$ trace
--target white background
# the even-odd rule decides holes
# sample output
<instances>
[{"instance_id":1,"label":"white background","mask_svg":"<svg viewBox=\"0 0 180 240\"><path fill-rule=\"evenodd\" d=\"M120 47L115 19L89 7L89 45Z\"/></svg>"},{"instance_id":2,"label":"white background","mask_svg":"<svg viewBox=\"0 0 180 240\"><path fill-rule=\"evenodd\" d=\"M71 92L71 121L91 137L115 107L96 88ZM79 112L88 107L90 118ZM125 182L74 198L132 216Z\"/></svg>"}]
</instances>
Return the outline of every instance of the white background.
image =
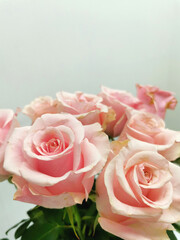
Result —
<instances>
[{"instance_id":1,"label":"white background","mask_svg":"<svg viewBox=\"0 0 180 240\"><path fill-rule=\"evenodd\" d=\"M22 107L36 97L47 95L55 97L55 93L61 90L72 92L79 90L90 93L99 93L101 84L112 88L123 89L135 93L135 83L156 85L165 90L170 90L177 93L177 99L180 100L180 0L0 0L0 108L11 108ZM18 202L12 200L15 189L6 182L2 182L0 186L0 237L4 236L5 230L24 217L26 211L31 205ZM180 106L178 105L175 111L170 111L167 115L167 127L180 131L179 121Z\"/></svg>"}]
</instances>

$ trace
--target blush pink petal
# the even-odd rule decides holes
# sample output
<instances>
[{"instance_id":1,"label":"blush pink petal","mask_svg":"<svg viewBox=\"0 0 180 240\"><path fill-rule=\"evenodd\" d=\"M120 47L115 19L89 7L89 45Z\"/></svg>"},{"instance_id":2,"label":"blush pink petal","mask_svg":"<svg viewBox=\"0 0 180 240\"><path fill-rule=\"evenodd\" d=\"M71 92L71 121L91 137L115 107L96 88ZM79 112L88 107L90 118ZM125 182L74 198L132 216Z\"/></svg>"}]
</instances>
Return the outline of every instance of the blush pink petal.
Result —
<instances>
[{"instance_id":1,"label":"blush pink petal","mask_svg":"<svg viewBox=\"0 0 180 240\"><path fill-rule=\"evenodd\" d=\"M49 176L56 177L60 177L67 173L68 172L73 170L73 160L72 162L73 156L73 151L72 151L67 154L61 156L57 159L52 160L48 161L39 160L37 163L37 168L40 172L45 174Z\"/></svg>"},{"instance_id":2,"label":"blush pink petal","mask_svg":"<svg viewBox=\"0 0 180 240\"><path fill-rule=\"evenodd\" d=\"M152 189L148 191L148 197L144 196L142 196L142 198L144 202L147 206L149 206L153 208L162 209L168 209L170 206L172 202L173 190L172 185L169 181L168 183L159 189Z\"/></svg>"},{"instance_id":3,"label":"blush pink petal","mask_svg":"<svg viewBox=\"0 0 180 240\"><path fill-rule=\"evenodd\" d=\"M77 203L81 204L84 198L84 194L80 193L64 193L59 195L53 196L41 195L35 194L31 191L29 189L25 181L24 183L22 178L18 179L17 178L19 177L13 177L13 181L18 187L18 189L14 196L14 199L20 201L31 203L42 206L48 208L59 208L68 207L73 205Z\"/></svg>"},{"instance_id":4,"label":"blush pink petal","mask_svg":"<svg viewBox=\"0 0 180 240\"><path fill-rule=\"evenodd\" d=\"M170 161L173 161L180 157L180 132L173 131L168 129L163 130L161 133L156 136L155 141L158 146L158 152L161 154Z\"/></svg>"},{"instance_id":5,"label":"blush pink petal","mask_svg":"<svg viewBox=\"0 0 180 240\"><path fill-rule=\"evenodd\" d=\"M168 222L172 222L174 223L180 221L180 213L179 215L180 209L180 167L177 165L170 162L170 170L172 174L172 180L173 192L173 196L172 200L173 200L171 205L170 208L163 212L163 213L160 219L162 221Z\"/></svg>"},{"instance_id":6,"label":"blush pink petal","mask_svg":"<svg viewBox=\"0 0 180 240\"><path fill-rule=\"evenodd\" d=\"M6 147L8 143L8 140L12 133L14 129L14 128L19 126L19 124L17 120L16 115L11 109L0 109L0 181L2 181L8 178L10 174L9 173L9 172L5 170L3 166L4 164L4 158Z\"/></svg>"},{"instance_id":7,"label":"blush pink petal","mask_svg":"<svg viewBox=\"0 0 180 240\"><path fill-rule=\"evenodd\" d=\"M65 178L58 182L58 183L51 186L48 186L47 188L51 193L53 195L58 195L65 192L72 192L76 193L80 192L84 194L84 198L85 196L85 191L84 187L82 183L84 175L85 174L77 174L71 171L69 175Z\"/></svg>"},{"instance_id":8,"label":"blush pink petal","mask_svg":"<svg viewBox=\"0 0 180 240\"><path fill-rule=\"evenodd\" d=\"M75 138L75 141L80 142L83 140L84 136L84 130L81 123L75 118L72 115L68 114L44 114L42 117L37 119L33 125L31 129L31 132L42 130L49 126L51 127L55 127L60 125L64 125L67 127L68 127L73 130Z\"/></svg>"},{"instance_id":9,"label":"blush pink petal","mask_svg":"<svg viewBox=\"0 0 180 240\"><path fill-rule=\"evenodd\" d=\"M122 215L118 215L112 212L111 207L109 200L108 193L107 195L107 190L104 181L104 168L103 170L99 176L98 177L96 183L96 192L97 190L96 205L97 209L101 216L111 219L115 220L116 221L123 221L128 219L128 218Z\"/></svg>"},{"instance_id":10,"label":"blush pink petal","mask_svg":"<svg viewBox=\"0 0 180 240\"><path fill-rule=\"evenodd\" d=\"M173 193L173 204L177 206L178 206L179 211L180 209L180 167L178 165L171 163L170 164L170 169L172 176Z\"/></svg>"},{"instance_id":11,"label":"blush pink petal","mask_svg":"<svg viewBox=\"0 0 180 240\"><path fill-rule=\"evenodd\" d=\"M129 159L125 166L125 169L126 171L133 166L143 162L144 163L150 163L157 167L162 168L167 170L169 167L169 162L162 156L156 152L149 151L145 150L144 152L143 150L140 152L135 153L130 159L129 157Z\"/></svg>"},{"instance_id":12,"label":"blush pink petal","mask_svg":"<svg viewBox=\"0 0 180 240\"><path fill-rule=\"evenodd\" d=\"M110 151L110 146L108 137L102 130L101 126L97 123L94 124L86 126L84 126L85 133L85 137L94 145L95 145L101 155L101 159L102 158L100 162L101 163L101 167L103 167L107 159L108 155Z\"/></svg>"},{"instance_id":13,"label":"blush pink petal","mask_svg":"<svg viewBox=\"0 0 180 240\"><path fill-rule=\"evenodd\" d=\"M100 154L91 142L90 144L89 141L86 139L85 138L81 145L82 151L82 153L84 161L84 168L83 168L76 172L79 173L85 172L84 179L83 177L82 183L84 187L86 195L86 199L88 198L88 194L90 190L92 187L94 181L94 177L93 176L97 174L102 168L102 158ZM98 164L101 163L100 165Z\"/></svg>"},{"instance_id":14,"label":"blush pink petal","mask_svg":"<svg viewBox=\"0 0 180 240\"><path fill-rule=\"evenodd\" d=\"M72 106L71 102L79 103L78 102L78 100L75 95L70 93L65 92L61 91L63 92L58 92L56 95L60 105L60 111L63 112L67 112L74 115L74 114L78 114L78 112L74 106Z\"/></svg>"},{"instance_id":15,"label":"blush pink petal","mask_svg":"<svg viewBox=\"0 0 180 240\"><path fill-rule=\"evenodd\" d=\"M138 200L135 195L131 188L130 187L128 182L127 181L126 177L124 173L124 167L125 159L124 155L126 154L126 149L125 149L118 154L120 155L117 155L116 159L117 159L115 168L117 177L119 182L121 183L121 186L124 192L126 192L130 196L137 201L138 201Z\"/></svg>"},{"instance_id":16,"label":"blush pink petal","mask_svg":"<svg viewBox=\"0 0 180 240\"><path fill-rule=\"evenodd\" d=\"M152 146L156 147L157 150L159 154L160 154L164 157L170 161L173 161L180 157L180 145L179 132L174 131L167 129L166 129L160 133L155 137L154 136L153 142L146 139L148 137L142 138L142 134L139 140L137 137L138 136L137 134L134 138L133 134L131 135L127 134L127 131L125 136L124 134L118 139L121 141L127 139L135 141L134 140L141 142L143 141L145 144L146 140L147 140L147 143ZM168 142L165 142L166 141Z\"/></svg>"},{"instance_id":17,"label":"blush pink petal","mask_svg":"<svg viewBox=\"0 0 180 240\"><path fill-rule=\"evenodd\" d=\"M93 123L97 122L102 124L103 123L103 119L101 119L101 114L99 110L94 110L92 111L91 111L87 113L77 114L76 117L83 125L93 124Z\"/></svg>"},{"instance_id":18,"label":"blush pink petal","mask_svg":"<svg viewBox=\"0 0 180 240\"><path fill-rule=\"evenodd\" d=\"M138 222L130 224L126 223L125 224L121 223L115 222L106 218L100 217L98 220L102 228L107 231L121 238L128 240L132 240L136 239L141 240L168 240L169 238L167 234L166 233L166 228L167 226L163 229L156 225L140 222L138 224Z\"/></svg>"},{"instance_id":19,"label":"blush pink petal","mask_svg":"<svg viewBox=\"0 0 180 240\"><path fill-rule=\"evenodd\" d=\"M24 158L22 150L22 142L27 135L28 131L29 131L30 127L22 127L20 128L15 128L15 129L12 134L10 140L9 138L9 143L6 149L5 156L4 167L6 170L7 171L12 173L13 174L20 176L20 170L22 165L24 161ZM13 160L16 159L16 161Z\"/></svg>"}]
</instances>

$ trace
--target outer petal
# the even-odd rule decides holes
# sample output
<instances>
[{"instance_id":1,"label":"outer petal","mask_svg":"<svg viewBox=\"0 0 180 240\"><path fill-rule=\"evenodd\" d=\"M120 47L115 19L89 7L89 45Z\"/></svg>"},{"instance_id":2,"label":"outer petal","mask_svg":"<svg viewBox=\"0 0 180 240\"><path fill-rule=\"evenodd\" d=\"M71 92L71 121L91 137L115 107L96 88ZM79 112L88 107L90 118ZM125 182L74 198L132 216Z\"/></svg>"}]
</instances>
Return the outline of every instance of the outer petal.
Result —
<instances>
[{"instance_id":1,"label":"outer petal","mask_svg":"<svg viewBox=\"0 0 180 240\"><path fill-rule=\"evenodd\" d=\"M14 199L17 200L25 202L31 203L42 206L48 208L59 208L68 207L73 205L77 203L81 204L84 198L84 194L80 193L64 193L59 195L53 196L51 194L51 196L36 194L29 190L27 182L23 180L24 179L16 176L14 176L12 180L16 185L18 188L14 196Z\"/></svg>"},{"instance_id":2,"label":"outer petal","mask_svg":"<svg viewBox=\"0 0 180 240\"><path fill-rule=\"evenodd\" d=\"M73 130L75 136L75 140L79 143L83 140L84 136L84 130L81 123L76 118L69 114L45 114L40 118L38 118L36 122L33 125L30 131L32 132L42 130L49 126L51 127L55 127L60 125L64 125L68 127Z\"/></svg>"},{"instance_id":3,"label":"outer petal","mask_svg":"<svg viewBox=\"0 0 180 240\"><path fill-rule=\"evenodd\" d=\"M180 167L177 165L172 163L168 163L170 164L170 170L172 174L172 182L171 180L173 187L173 200L171 205L169 209L165 210L159 220L161 221L173 223L180 221Z\"/></svg>"},{"instance_id":4,"label":"outer petal","mask_svg":"<svg viewBox=\"0 0 180 240\"><path fill-rule=\"evenodd\" d=\"M136 239L141 240L168 240L169 238L166 233L167 226L166 225L163 229L162 226L160 224L158 225L150 223L139 222L131 223L133 224L123 223L125 224L112 221L106 218L100 217L98 221L103 229L121 238L128 240L132 240Z\"/></svg>"},{"instance_id":5,"label":"outer petal","mask_svg":"<svg viewBox=\"0 0 180 240\"><path fill-rule=\"evenodd\" d=\"M9 138L9 143L6 149L4 165L4 167L7 171L17 175L20 175L20 170L21 166L24 161L24 157L22 151L22 142L27 135L30 128L31 127L22 127L20 128L16 128L12 134L10 140ZM13 160L16 159L16 161Z\"/></svg>"},{"instance_id":6,"label":"outer petal","mask_svg":"<svg viewBox=\"0 0 180 240\"><path fill-rule=\"evenodd\" d=\"M5 170L3 166L4 162L4 156L5 152L9 137L10 137L14 129L14 128L19 126L19 124L16 117L14 112L10 109L0 109L0 181L2 181L8 178L9 177L9 173Z\"/></svg>"},{"instance_id":7,"label":"outer petal","mask_svg":"<svg viewBox=\"0 0 180 240\"><path fill-rule=\"evenodd\" d=\"M180 157L180 132L173 131L168 129L164 129L161 133L157 135L155 139L156 143L158 146L158 152L161 154L166 158L171 161L173 161L178 158Z\"/></svg>"}]
</instances>

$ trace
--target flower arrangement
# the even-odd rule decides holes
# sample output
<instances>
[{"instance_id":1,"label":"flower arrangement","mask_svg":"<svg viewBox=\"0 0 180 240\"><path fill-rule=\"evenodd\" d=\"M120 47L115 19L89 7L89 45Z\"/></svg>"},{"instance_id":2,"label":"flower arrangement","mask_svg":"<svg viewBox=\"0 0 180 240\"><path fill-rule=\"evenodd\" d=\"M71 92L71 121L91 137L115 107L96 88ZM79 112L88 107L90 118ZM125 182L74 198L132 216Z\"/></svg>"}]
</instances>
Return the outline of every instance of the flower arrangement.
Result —
<instances>
[{"instance_id":1,"label":"flower arrangement","mask_svg":"<svg viewBox=\"0 0 180 240\"><path fill-rule=\"evenodd\" d=\"M32 119L32 126L20 126L18 119L19 112L14 113L11 109L0 109L0 181L7 179L16 186L14 200L36 204L34 208L28 211L28 218L9 229L16 228L15 239L28 240L57 240L78 239L82 240L95 239L101 240L108 239L143 240L176 239L173 230L180 231L180 177L180 133L166 128L164 121L166 110L175 108L177 101L173 93L161 90L157 87L137 85L137 98L127 92L103 87L98 95L94 95L77 92L73 94L65 92L58 92L55 100L48 96L37 98L20 111Z\"/></svg>"}]
</instances>

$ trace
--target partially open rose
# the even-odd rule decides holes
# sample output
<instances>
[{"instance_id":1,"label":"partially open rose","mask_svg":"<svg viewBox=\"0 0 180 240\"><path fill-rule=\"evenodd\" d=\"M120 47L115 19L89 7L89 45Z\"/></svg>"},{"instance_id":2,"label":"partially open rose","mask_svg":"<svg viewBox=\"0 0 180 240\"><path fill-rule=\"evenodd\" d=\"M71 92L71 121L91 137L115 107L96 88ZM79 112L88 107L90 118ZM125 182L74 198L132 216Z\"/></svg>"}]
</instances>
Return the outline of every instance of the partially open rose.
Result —
<instances>
[{"instance_id":1,"label":"partially open rose","mask_svg":"<svg viewBox=\"0 0 180 240\"><path fill-rule=\"evenodd\" d=\"M63 92L63 91L57 93L57 97L59 104L60 108L60 112L70 113L71 114L75 116L81 123L85 125L90 124L97 122L100 123L104 130L105 128L106 130L106 125L113 120L114 120L115 116L115 115L114 111L110 110L106 105L102 104L102 98L95 95L82 93L83 92L77 92L73 94L71 93Z\"/></svg>"},{"instance_id":2,"label":"partially open rose","mask_svg":"<svg viewBox=\"0 0 180 240\"><path fill-rule=\"evenodd\" d=\"M138 84L136 85L137 89L137 95L141 102L142 101L144 105L143 109L144 108L147 112L150 112L158 115L162 118L165 118L165 114L167 109L173 109L176 107L177 101L175 97L174 98L174 93L173 93L169 91L165 91L161 90L157 87L148 85L147 86L143 86Z\"/></svg>"},{"instance_id":3,"label":"partially open rose","mask_svg":"<svg viewBox=\"0 0 180 240\"><path fill-rule=\"evenodd\" d=\"M140 100L139 100L129 93L128 92L112 89L106 87L102 87L101 92L99 95L100 96L103 98L103 104L104 104L110 107L115 111L116 115L115 120L111 122L107 125L106 133L111 136L113 137L117 137L121 132L127 120L126 114L125 113L127 108L139 109L141 105L141 104Z\"/></svg>"},{"instance_id":4,"label":"partially open rose","mask_svg":"<svg viewBox=\"0 0 180 240\"><path fill-rule=\"evenodd\" d=\"M152 145L134 140L129 142L127 147L122 147L123 144L120 144L120 151L113 159L109 161L99 176L97 182L97 208L100 215L99 222L102 228L111 233L126 240L132 240L136 239L143 240L150 240L169 239L166 233L166 229L172 229L171 224L180 220L180 167L170 162L156 151L156 147Z\"/></svg>"},{"instance_id":5,"label":"partially open rose","mask_svg":"<svg viewBox=\"0 0 180 240\"><path fill-rule=\"evenodd\" d=\"M14 174L12 181L15 183L18 189L14 197L16 200L33 203L39 205L50 208L61 208L73 205L77 203L82 203L83 199L88 197L94 181L94 175L98 173L105 164L109 150L109 143L107 135L101 131L101 127L98 123L90 125L84 126L74 116L67 114L45 114L38 118L31 127L26 127L16 128L11 137L6 150L4 166L6 170Z\"/></svg>"},{"instance_id":6,"label":"partially open rose","mask_svg":"<svg viewBox=\"0 0 180 240\"><path fill-rule=\"evenodd\" d=\"M119 138L119 140L132 139L132 138L152 144L156 146L159 153L160 153L169 160L172 161L180 157L180 132L171 130L165 128L165 124L163 120L159 117L156 115L150 113L138 111L132 110L134 111L131 111L127 112L128 120Z\"/></svg>"},{"instance_id":7,"label":"partially open rose","mask_svg":"<svg viewBox=\"0 0 180 240\"><path fill-rule=\"evenodd\" d=\"M10 109L0 109L0 181L4 180L5 179L9 176L9 174L8 172L4 170L3 165L4 159L4 155L8 140L11 134L15 127L19 126L19 125L14 112Z\"/></svg>"},{"instance_id":8,"label":"partially open rose","mask_svg":"<svg viewBox=\"0 0 180 240\"><path fill-rule=\"evenodd\" d=\"M36 119L37 118L44 114L49 113L57 113L59 112L59 108L58 101L56 99L52 99L52 98L48 96L43 96L45 97L40 97L35 99L29 104L24 107L22 111L22 112L28 116L32 119L32 121L33 123Z\"/></svg>"}]
</instances>

